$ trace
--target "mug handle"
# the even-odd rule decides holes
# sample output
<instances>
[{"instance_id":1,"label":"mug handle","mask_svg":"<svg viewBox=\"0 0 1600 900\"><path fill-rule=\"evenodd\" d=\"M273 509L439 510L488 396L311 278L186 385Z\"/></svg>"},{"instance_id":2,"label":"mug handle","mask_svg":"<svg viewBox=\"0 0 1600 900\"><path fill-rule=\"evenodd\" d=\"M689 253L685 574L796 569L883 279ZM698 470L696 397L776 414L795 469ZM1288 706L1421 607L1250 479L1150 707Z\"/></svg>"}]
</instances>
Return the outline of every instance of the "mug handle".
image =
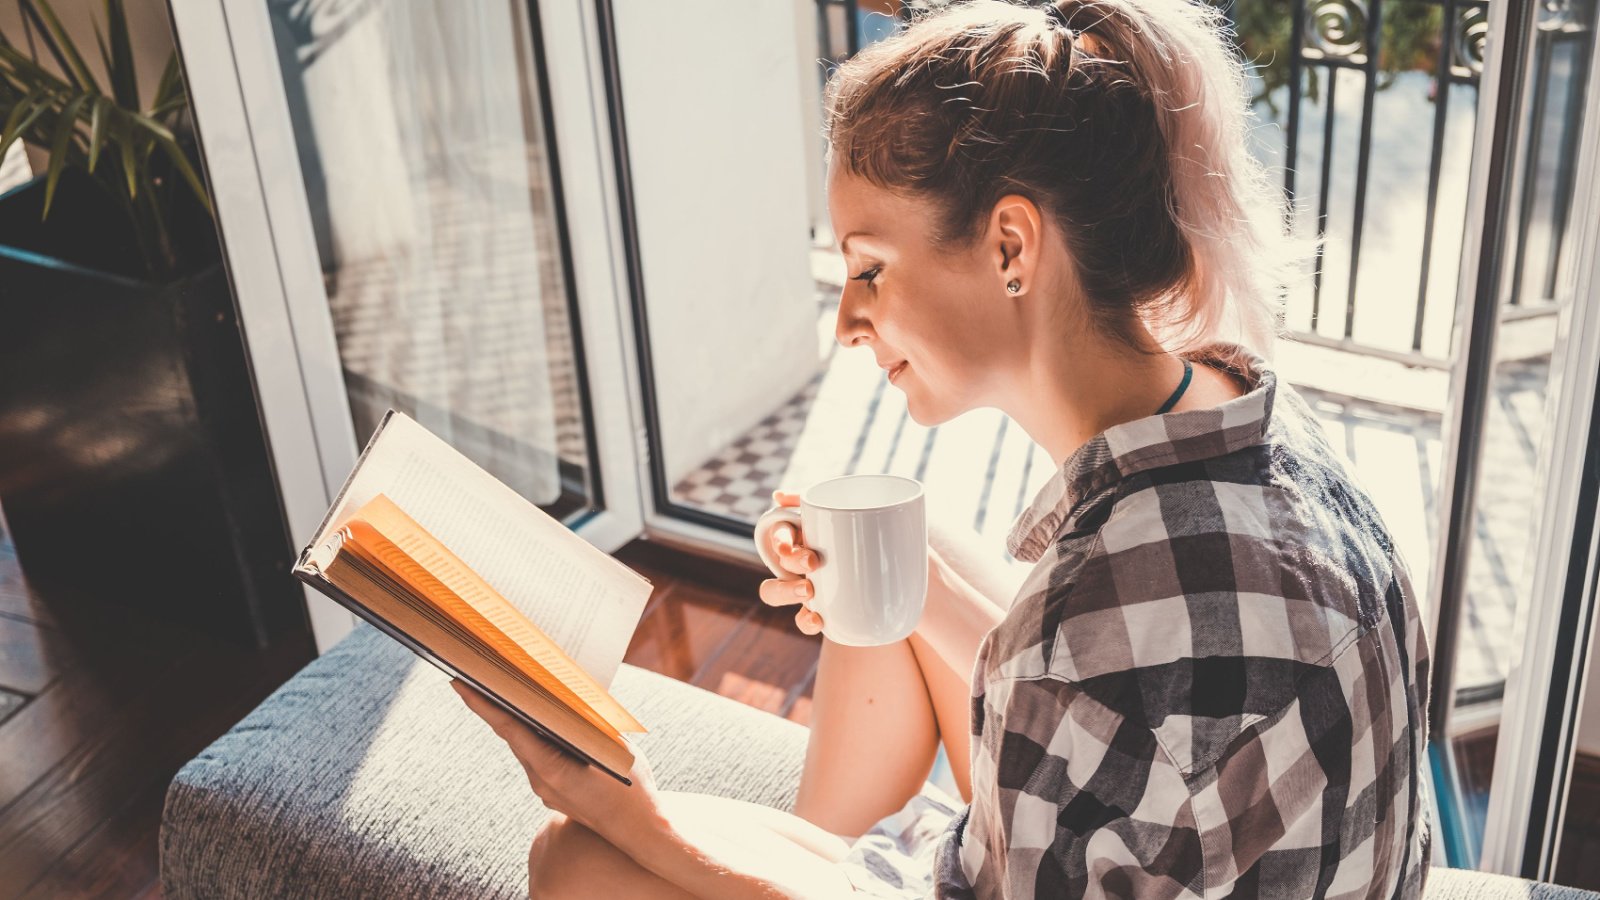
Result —
<instances>
[{"instance_id":1,"label":"mug handle","mask_svg":"<svg viewBox=\"0 0 1600 900\"><path fill-rule=\"evenodd\" d=\"M801 516L799 507L772 507L760 517L755 525L754 534L756 548L762 560L775 576L784 581L800 580L803 576L784 569L777 554L770 546L771 533L779 523L790 523L798 533L801 529Z\"/></svg>"}]
</instances>

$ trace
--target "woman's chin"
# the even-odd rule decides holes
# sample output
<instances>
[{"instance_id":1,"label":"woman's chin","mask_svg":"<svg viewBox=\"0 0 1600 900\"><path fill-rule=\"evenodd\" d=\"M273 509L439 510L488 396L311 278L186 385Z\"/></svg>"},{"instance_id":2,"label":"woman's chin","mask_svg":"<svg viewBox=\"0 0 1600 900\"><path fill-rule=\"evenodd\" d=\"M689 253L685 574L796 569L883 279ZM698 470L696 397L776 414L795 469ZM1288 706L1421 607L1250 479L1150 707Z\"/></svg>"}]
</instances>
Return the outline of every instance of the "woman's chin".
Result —
<instances>
[{"instance_id":1,"label":"woman's chin","mask_svg":"<svg viewBox=\"0 0 1600 900\"><path fill-rule=\"evenodd\" d=\"M920 392L906 392L907 412L912 421L920 426L930 428L951 420L966 410L958 408L946 408L942 405L931 407L926 404Z\"/></svg>"}]
</instances>

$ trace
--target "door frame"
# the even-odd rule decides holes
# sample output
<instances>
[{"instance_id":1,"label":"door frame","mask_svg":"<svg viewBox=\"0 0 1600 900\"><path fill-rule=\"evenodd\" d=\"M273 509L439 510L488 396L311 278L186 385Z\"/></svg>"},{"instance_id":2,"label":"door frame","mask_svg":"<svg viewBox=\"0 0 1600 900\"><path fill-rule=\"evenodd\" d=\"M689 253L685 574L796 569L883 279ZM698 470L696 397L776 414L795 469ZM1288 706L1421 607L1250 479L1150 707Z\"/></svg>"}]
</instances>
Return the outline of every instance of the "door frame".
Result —
<instances>
[{"instance_id":1,"label":"door frame","mask_svg":"<svg viewBox=\"0 0 1600 900\"><path fill-rule=\"evenodd\" d=\"M1573 298L1560 313L1546 409L1544 448L1536 494L1539 513L1515 620L1524 624L1517 664L1508 677L1489 799L1480 869L1547 880L1553 875L1576 741L1576 728L1590 656L1600 557L1600 356L1600 221L1600 66L1591 65L1585 90L1590 104L1580 141L1571 221ZM1590 39L1600 40L1600 28Z\"/></svg>"},{"instance_id":2,"label":"door frame","mask_svg":"<svg viewBox=\"0 0 1600 900\"><path fill-rule=\"evenodd\" d=\"M649 540L698 556L764 570L753 543L753 525L673 500L667 479L659 403L651 343L643 267L639 250L640 238L631 173L630 152L616 32L617 0L594 0L584 8L594 19L595 108L605 121L606 158L618 189L616 205L620 226L617 258L626 271L624 301L631 385L637 404L636 428L644 535Z\"/></svg>"},{"instance_id":3,"label":"door frame","mask_svg":"<svg viewBox=\"0 0 1600 900\"><path fill-rule=\"evenodd\" d=\"M313 533L355 462L363 436L355 435L266 0L170 0L171 22L183 65L265 431L292 547ZM575 329L589 394L598 509L569 523L581 536L610 553L643 531L638 388L627 299L615 174L607 164L610 138L596 53L598 34L592 6L579 0L526 0L533 44L544 67L541 103L559 195L557 214L562 236L581 234L595 239L570 242L571 267L566 280L579 321ZM308 587L305 591L308 615L319 654L349 633L357 621L347 610Z\"/></svg>"}]
</instances>

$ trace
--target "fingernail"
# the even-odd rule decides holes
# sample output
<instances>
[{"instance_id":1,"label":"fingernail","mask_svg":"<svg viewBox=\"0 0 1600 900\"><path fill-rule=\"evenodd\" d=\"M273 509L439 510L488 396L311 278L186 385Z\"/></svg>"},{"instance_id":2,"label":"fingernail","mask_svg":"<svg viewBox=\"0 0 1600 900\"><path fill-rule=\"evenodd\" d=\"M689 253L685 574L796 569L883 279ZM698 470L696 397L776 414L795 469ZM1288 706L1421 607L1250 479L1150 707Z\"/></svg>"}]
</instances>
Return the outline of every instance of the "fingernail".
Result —
<instances>
[{"instance_id":1,"label":"fingernail","mask_svg":"<svg viewBox=\"0 0 1600 900\"><path fill-rule=\"evenodd\" d=\"M811 589L809 584L805 582L797 583L793 588L793 592L795 596L803 599L809 597L811 593Z\"/></svg>"}]
</instances>

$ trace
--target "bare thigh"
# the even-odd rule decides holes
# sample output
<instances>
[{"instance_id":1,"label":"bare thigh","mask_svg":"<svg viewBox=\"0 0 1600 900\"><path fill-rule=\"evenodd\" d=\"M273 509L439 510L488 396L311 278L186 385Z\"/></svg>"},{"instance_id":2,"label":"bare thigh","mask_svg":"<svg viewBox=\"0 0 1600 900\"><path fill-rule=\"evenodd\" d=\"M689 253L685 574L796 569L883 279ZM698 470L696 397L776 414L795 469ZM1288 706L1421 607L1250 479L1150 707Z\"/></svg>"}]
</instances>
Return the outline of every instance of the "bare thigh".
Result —
<instances>
[{"instance_id":1,"label":"bare thigh","mask_svg":"<svg viewBox=\"0 0 1600 900\"><path fill-rule=\"evenodd\" d=\"M809 738L794 812L832 833L858 836L880 819L900 808L920 787L931 771L939 738L937 718L915 654L907 640L876 647L848 647L824 640L813 690Z\"/></svg>"},{"instance_id":2,"label":"bare thigh","mask_svg":"<svg viewBox=\"0 0 1600 900\"><path fill-rule=\"evenodd\" d=\"M795 813L837 835L860 835L882 818L898 810L919 790L929 775L939 744L943 742L962 801L970 802L970 671L957 672L916 634L906 640L882 647L847 647L825 640L814 687L809 739ZM930 516L929 541L956 573L985 595L1008 607L1018 585L1016 576L991 559L995 554L976 544L976 535L968 529L950 527Z\"/></svg>"},{"instance_id":3,"label":"bare thigh","mask_svg":"<svg viewBox=\"0 0 1600 900\"><path fill-rule=\"evenodd\" d=\"M957 672L917 634L912 634L910 642L926 685L955 782L963 802L971 802L971 668ZM1020 587L1023 575L1005 566L991 547L981 544L970 529L953 527L937 516L929 516L929 543L961 579L1003 609L1008 609Z\"/></svg>"},{"instance_id":4,"label":"bare thigh","mask_svg":"<svg viewBox=\"0 0 1600 900\"><path fill-rule=\"evenodd\" d=\"M967 679L954 673L916 634L906 640L880 647L847 647L825 640L815 684L807 752L795 808L796 814L834 834L859 836L879 820L904 806L929 777L939 744L943 741L962 798L970 799L969 773L970 691Z\"/></svg>"},{"instance_id":5,"label":"bare thigh","mask_svg":"<svg viewBox=\"0 0 1600 900\"><path fill-rule=\"evenodd\" d=\"M852 888L836 864L848 850L848 842L792 814L751 803L708 795L660 791L661 808L677 832L718 865L774 883L793 894L811 896L850 893ZM620 896L648 900L683 900L696 896L652 872L589 829L555 814L533 843L529 858L530 894L540 898Z\"/></svg>"},{"instance_id":6,"label":"bare thigh","mask_svg":"<svg viewBox=\"0 0 1600 900\"><path fill-rule=\"evenodd\" d=\"M970 772L971 698L970 674L957 674L918 634L912 634L910 641L929 693L940 735L962 802L971 802Z\"/></svg>"}]
</instances>

